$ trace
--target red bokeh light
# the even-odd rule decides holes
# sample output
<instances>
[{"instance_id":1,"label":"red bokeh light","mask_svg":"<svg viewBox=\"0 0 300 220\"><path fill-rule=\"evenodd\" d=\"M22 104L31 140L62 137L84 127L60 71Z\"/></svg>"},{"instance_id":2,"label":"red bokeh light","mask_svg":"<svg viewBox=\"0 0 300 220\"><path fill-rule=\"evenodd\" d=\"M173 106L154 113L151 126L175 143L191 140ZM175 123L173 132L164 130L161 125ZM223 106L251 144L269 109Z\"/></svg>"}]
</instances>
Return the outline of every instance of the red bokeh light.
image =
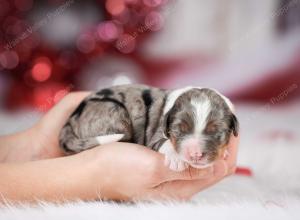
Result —
<instances>
[{"instance_id":1,"label":"red bokeh light","mask_svg":"<svg viewBox=\"0 0 300 220\"><path fill-rule=\"evenodd\" d=\"M132 36L129 34L122 34L118 40L117 40L116 44L116 48L121 52L127 54L133 52L136 46L136 39Z\"/></svg>"},{"instance_id":2,"label":"red bokeh light","mask_svg":"<svg viewBox=\"0 0 300 220\"><path fill-rule=\"evenodd\" d=\"M143 3L147 6L152 7L156 7L163 3L163 0L143 0Z\"/></svg>"},{"instance_id":3,"label":"red bokeh light","mask_svg":"<svg viewBox=\"0 0 300 220\"><path fill-rule=\"evenodd\" d=\"M126 6L124 0L107 0L106 3L106 8L109 13L113 15L118 15L122 13L126 8Z\"/></svg>"},{"instance_id":4,"label":"red bokeh light","mask_svg":"<svg viewBox=\"0 0 300 220\"><path fill-rule=\"evenodd\" d=\"M98 34L100 39L104 41L111 41L117 39L120 33L120 31L116 24L110 21L106 21L108 22L104 22L100 24L99 23L98 30Z\"/></svg>"},{"instance_id":5,"label":"red bokeh light","mask_svg":"<svg viewBox=\"0 0 300 220\"><path fill-rule=\"evenodd\" d=\"M163 26L164 24L164 20L163 16L159 13L155 11L154 11L152 12L151 12L147 15L145 19L145 23L146 27L152 31L156 31L160 30Z\"/></svg>"},{"instance_id":6,"label":"red bokeh light","mask_svg":"<svg viewBox=\"0 0 300 220\"><path fill-rule=\"evenodd\" d=\"M130 4L134 4L138 3L139 0L125 0L126 3Z\"/></svg>"},{"instance_id":7,"label":"red bokeh light","mask_svg":"<svg viewBox=\"0 0 300 220\"><path fill-rule=\"evenodd\" d=\"M0 65L6 69L14 69L19 63L19 58L18 54L14 51L5 51L2 53L0 53Z\"/></svg>"},{"instance_id":8,"label":"red bokeh light","mask_svg":"<svg viewBox=\"0 0 300 220\"><path fill-rule=\"evenodd\" d=\"M32 74L33 79L39 82L43 82L47 80L51 75L52 71L52 65L51 61L47 58L45 57L44 57L37 59L37 60L34 65L31 71L31 76Z\"/></svg>"}]
</instances>

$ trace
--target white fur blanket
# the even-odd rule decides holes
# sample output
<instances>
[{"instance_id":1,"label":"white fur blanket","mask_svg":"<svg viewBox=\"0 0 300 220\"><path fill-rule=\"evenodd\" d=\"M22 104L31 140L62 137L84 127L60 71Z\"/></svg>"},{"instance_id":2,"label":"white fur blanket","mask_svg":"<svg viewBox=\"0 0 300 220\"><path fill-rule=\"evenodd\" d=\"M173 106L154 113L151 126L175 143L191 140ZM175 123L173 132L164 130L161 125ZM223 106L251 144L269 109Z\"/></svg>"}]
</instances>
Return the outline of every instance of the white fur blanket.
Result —
<instances>
[{"instance_id":1,"label":"white fur blanket","mask_svg":"<svg viewBox=\"0 0 300 220\"><path fill-rule=\"evenodd\" d=\"M120 204L105 202L93 202L89 203L79 202L62 205L56 205L44 203L33 207L26 205L0 207L0 219L6 220L13 219L46 219L64 219L70 216L73 220L86 219L181 219L270 219L300 219L300 162L299 158L300 152L300 104L291 104L286 106L266 108L262 106L238 106L238 113L241 123L241 140L238 164L252 169L254 175L250 177L244 176L232 176L207 190L196 195L192 202L182 203L169 202L163 203ZM13 123L7 116L5 116L6 123ZM18 120L15 116L14 121Z\"/></svg>"}]
</instances>

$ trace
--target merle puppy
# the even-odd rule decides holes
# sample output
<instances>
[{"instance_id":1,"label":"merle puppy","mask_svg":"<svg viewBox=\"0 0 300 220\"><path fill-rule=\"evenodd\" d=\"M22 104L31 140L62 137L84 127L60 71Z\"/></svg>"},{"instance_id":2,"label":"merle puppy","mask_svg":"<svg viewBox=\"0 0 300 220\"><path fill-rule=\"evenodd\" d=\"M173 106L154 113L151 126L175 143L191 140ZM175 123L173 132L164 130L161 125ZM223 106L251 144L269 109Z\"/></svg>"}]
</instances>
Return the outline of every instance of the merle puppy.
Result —
<instances>
[{"instance_id":1,"label":"merle puppy","mask_svg":"<svg viewBox=\"0 0 300 220\"><path fill-rule=\"evenodd\" d=\"M222 157L226 151L225 147L228 143L232 132L236 137L238 134L238 121L235 115L232 103L225 97L213 89L205 88L189 87L173 90L164 90L143 85L123 85L100 90L84 99L70 117L60 133L60 144L64 151L70 154L79 152L96 146L118 141L123 142L129 142L143 145L161 153L165 154L165 161L167 166L171 169L177 171L182 171L190 165L197 168L205 167L211 165L218 157Z\"/></svg>"}]
</instances>

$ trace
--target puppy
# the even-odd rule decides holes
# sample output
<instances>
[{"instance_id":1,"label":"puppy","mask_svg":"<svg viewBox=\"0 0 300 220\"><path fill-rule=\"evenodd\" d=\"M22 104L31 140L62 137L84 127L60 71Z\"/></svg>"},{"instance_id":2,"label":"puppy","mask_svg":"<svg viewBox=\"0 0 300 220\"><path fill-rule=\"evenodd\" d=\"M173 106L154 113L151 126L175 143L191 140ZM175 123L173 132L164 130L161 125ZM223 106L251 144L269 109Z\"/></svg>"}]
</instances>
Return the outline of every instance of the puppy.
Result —
<instances>
[{"instance_id":1,"label":"puppy","mask_svg":"<svg viewBox=\"0 0 300 220\"><path fill-rule=\"evenodd\" d=\"M60 133L59 139L60 145L65 152L69 154L76 153L96 146L118 141L123 142L129 142L143 145L161 153L165 154L165 164L172 170L177 171L181 171L185 169L189 166L200 168L206 167L212 164L217 158L222 157L226 152L225 146L228 144L231 134L238 135L238 121L234 113L233 105L229 99L212 89L205 88L189 87L173 90L164 90L143 85L123 85L100 90L84 99L70 117Z\"/></svg>"}]
</instances>

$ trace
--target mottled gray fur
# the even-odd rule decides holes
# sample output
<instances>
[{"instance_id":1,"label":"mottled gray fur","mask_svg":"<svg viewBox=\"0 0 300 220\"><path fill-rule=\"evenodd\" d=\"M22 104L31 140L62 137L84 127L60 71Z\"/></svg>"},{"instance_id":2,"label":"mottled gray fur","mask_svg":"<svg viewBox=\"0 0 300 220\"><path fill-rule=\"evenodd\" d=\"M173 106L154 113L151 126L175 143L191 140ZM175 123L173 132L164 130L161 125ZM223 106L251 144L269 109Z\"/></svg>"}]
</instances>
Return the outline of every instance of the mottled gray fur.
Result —
<instances>
[{"instance_id":1,"label":"mottled gray fur","mask_svg":"<svg viewBox=\"0 0 300 220\"><path fill-rule=\"evenodd\" d=\"M203 99L209 99L211 103L212 108L206 123L207 125L202 135L205 137L205 143L207 152L210 156L211 160L215 159L219 147L227 143L232 132L237 136L238 128L238 123L236 118L222 98L215 91L208 89L192 89L182 94L176 101L173 107L164 116L163 111L168 95L171 91L150 87L143 85L124 85L104 89L92 94L83 100L82 102L70 117L60 134L60 146L68 153L74 153L97 146L97 140L93 137L111 134L125 134L121 141L135 143L147 146L157 151L167 138L173 139L174 146L177 151L180 151L180 143L184 138L193 133L195 125L193 108L190 103L191 99L198 99L200 103Z\"/></svg>"},{"instance_id":2,"label":"mottled gray fur","mask_svg":"<svg viewBox=\"0 0 300 220\"><path fill-rule=\"evenodd\" d=\"M125 134L121 141L126 142L130 142L145 145L154 148L158 141L163 138L163 132L161 132L162 114L164 104L167 91L142 85L125 85L123 86L117 86L102 90L87 97L74 112L60 133L60 146L67 152L78 152L98 145L94 137L110 134Z\"/></svg>"}]
</instances>

